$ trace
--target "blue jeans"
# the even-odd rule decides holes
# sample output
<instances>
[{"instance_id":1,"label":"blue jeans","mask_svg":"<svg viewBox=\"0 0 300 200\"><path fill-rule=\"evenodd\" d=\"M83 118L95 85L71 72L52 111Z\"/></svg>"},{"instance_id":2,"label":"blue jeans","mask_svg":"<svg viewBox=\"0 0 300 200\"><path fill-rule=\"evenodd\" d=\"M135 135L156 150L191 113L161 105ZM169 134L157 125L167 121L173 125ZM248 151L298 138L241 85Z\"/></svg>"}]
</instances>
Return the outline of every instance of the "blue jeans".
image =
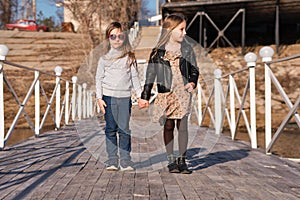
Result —
<instances>
[{"instance_id":1,"label":"blue jeans","mask_svg":"<svg viewBox=\"0 0 300 200\"><path fill-rule=\"evenodd\" d=\"M103 99L107 105L105 109L105 115L104 115L106 123L105 131L106 139L106 149L108 156L108 160L114 159L118 159L118 146L119 148L120 160L131 160L130 154L131 150L131 132L129 128L129 123L131 112L132 103L131 101L131 97L121 98L112 97L108 96L103 96L102 100ZM119 137L119 143L117 140L117 132Z\"/></svg>"}]
</instances>

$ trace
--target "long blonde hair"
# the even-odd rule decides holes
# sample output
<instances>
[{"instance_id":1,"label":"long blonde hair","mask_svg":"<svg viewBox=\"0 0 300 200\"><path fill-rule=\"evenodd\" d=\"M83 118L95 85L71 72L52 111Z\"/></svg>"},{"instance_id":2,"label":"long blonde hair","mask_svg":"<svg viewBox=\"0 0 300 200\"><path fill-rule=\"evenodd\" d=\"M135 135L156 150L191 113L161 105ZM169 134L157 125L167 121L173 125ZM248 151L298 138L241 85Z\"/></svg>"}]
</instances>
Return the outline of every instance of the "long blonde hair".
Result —
<instances>
[{"instance_id":1,"label":"long blonde hair","mask_svg":"<svg viewBox=\"0 0 300 200\"><path fill-rule=\"evenodd\" d=\"M156 46L155 47L156 51L166 44L169 41L172 31L173 30L180 24L185 21L186 21L186 18L183 14L179 13L173 13L169 15L168 15L163 22L162 27L162 29L160 37Z\"/></svg>"},{"instance_id":2,"label":"long blonde hair","mask_svg":"<svg viewBox=\"0 0 300 200\"><path fill-rule=\"evenodd\" d=\"M122 54L119 58L122 58L128 55L129 59L128 67L132 66L133 64L136 68L136 60L135 55L132 50L132 48L129 41L128 35L128 31L121 23L114 21L116 22L111 22L106 29L105 40L108 43L107 46L105 54L111 49L111 47L108 41L109 41L109 37L112 30L117 29L118 29L125 34L125 39L121 48L122 48L123 53Z\"/></svg>"}]
</instances>

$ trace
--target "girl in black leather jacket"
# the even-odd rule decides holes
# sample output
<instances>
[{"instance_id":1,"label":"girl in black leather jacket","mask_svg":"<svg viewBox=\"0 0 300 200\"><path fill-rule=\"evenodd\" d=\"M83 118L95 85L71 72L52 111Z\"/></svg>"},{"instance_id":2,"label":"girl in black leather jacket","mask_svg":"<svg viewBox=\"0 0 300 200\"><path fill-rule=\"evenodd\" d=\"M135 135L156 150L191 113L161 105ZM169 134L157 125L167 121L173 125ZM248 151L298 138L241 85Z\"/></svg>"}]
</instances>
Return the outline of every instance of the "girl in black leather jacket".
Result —
<instances>
[{"instance_id":1,"label":"girl in black leather jacket","mask_svg":"<svg viewBox=\"0 0 300 200\"><path fill-rule=\"evenodd\" d=\"M188 116L191 110L191 101L192 95L191 93L197 84L199 73L193 48L185 40L186 30L185 32L186 22L184 15L175 13L167 16L163 23L161 35L157 44L150 54L149 62L146 73L146 80L139 104L140 108L148 107L152 89L155 81L157 86L158 94L154 103L154 114L153 118L164 125L164 141L166 148L169 163L168 168L170 173L181 173L190 174L191 172L188 168L186 162L186 155L188 140ZM174 142L174 132L175 124L178 131L179 155L175 157L173 148Z\"/></svg>"}]
</instances>

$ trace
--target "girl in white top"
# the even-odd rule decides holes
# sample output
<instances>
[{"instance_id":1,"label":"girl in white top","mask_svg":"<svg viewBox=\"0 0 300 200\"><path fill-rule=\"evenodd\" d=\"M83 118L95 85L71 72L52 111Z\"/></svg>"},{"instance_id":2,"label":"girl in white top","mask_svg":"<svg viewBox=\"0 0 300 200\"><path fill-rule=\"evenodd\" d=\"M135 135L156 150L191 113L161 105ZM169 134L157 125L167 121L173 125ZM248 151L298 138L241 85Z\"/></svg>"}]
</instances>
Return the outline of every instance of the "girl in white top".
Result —
<instances>
[{"instance_id":1,"label":"girl in white top","mask_svg":"<svg viewBox=\"0 0 300 200\"><path fill-rule=\"evenodd\" d=\"M137 65L134 53L131 50L131 46L125 31L125 28L118 22L111 22L106 30L106 37L109 41L108 43L107 52L99 60L96 75L96 92L97 102L101 111L104 115L106 123L105 131L106 137L106 150L108 155L108 159L106 162L106 170L119 170L119 166L121 170L133 170L134 168L130 155L131 149L131 132L129 128L129 123L131 111L131 95L132 87L136 92L136 94L140 95L142 90L138 76ZM117 132L119 135L119 143L117 140Z\"/></svg>"}]
</instances>

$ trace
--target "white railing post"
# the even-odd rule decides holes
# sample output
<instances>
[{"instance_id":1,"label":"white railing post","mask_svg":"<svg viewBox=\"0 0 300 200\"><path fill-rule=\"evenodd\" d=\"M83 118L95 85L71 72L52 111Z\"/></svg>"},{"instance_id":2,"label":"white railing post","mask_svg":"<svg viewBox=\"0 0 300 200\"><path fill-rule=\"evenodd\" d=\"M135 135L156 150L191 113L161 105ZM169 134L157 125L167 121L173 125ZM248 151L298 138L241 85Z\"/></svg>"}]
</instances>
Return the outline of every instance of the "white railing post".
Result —
<instances>
[{"instance_id":1,"label":"white railing post","mask_svg":"<svg viewBox=\"0 0 300 200\"><path fill-rule=\"evenodd\" d=\"M56 104L55 119L56 129L59 129L60 127L60 112L61 96L60 81L60 77L62 72L62 68L60 66L56 66L55 68L56 78L56 83L57 87L56 94Z\"/></svg>"},{"instance_id":2,"label":"white railing post","mask_svg":"<svg viewBox=\"0 0 300 200\"><path fill-rule=\"evenodd\" d=\"M35 79L37 79L35 86L35 96L34 94L35 98L35 135L38 136L39 136L40 132L40 86L39 75L39 71L35 71Z\"/></svg>"},{"instance_id":3,"label":"white railing post","mask_svg":"<svg viewBox=\"0 0 300 200\"><path fill-rule=\"evenodd\" d=\"M82 84L83 92L83 104L82 102L83 108L83 118L84 120L87 116L87 92L86 87L87 89L87 84L85 83Z\"/></svg>"},{"instance_id":4,"label":"white railing post","mask_svg":"<svg viewBox=\"0 0 300 200\"><path fill-rule=\"evenodd\" d=\"M139 27L139 23L138 22L134 22L134 30L135 30L134 35L135 39L138 35Z\"/></svg>"},{"instance_id":5,"label":"white railing post","mask_svg":"<svg viewBox=\"0 0 300 200\"><path fill-rule=\"evenodd\" d=\"M233 139L235 138L236 126L235 104L235 100L234 87L234 79L233 75L229 75L229 89L230 105L230 124L231 138Z\"/></svg>"},{"instance_id":6,"label":"white railing post","mask_svg":"<svg viewBox=\"0 0 300 200\"><path fill-rule=\"evenodd\" d=\"M5 129L4 112L4 90L3 83L4 85L3 76L3 66L1 62L0 65L0 148L3 149L5 144L4 145ZM9 50L7 46L5 45L0 45L0 61L4 61L6 59L6 55L7 55Z\"/></svg>"},{"instance_id":7,"label":"white railing post","mask_svg":"<svg viewBox=\"0 0 300 200\"><path fill-rule=\"evenodd\" d=\"M92 117L93 115L93 91L90 91L89 94L89 117Z\"/></svg>"},{"instance_id":8,"label":"white railing post","mask_svg":"<svg viewBox=\"0 0 300 200\"><path fill-rule=\"evenodd\" d=\"M220 134L221 133L222 125L222 86L221 79L222 71L219 69L218 69L214 70L214 72L215 80L214 78L215 96L215 132L216 134Z\"/></svg>"},{"instance_id":9,"label":"white railing post","mask_svg":"<svg viewBox=\"0 0 300 200\"><path fill-rule=\"evenodd\" d=\"M78 93L77 108L77 112L78 120L81 120L82 116L82 86L80 85L78 85Z\"/></svg>"},{"instance_id":10,"label":"white railing post","mask_svg":"<svg viewBox=\"0 0 300 200\"><path fill-rule=\"evenodd\" d=\"M86 117L89 118L90 116L90 110L89 112L90 104L90 92L88 89L86 92Z\"/></svg>"},{"instance_id":11,"label":"white railing post","mask_svg":"<svg viewBox=\"0 0 300 200\"><path fill-rule=\"evenodd\" d=\"M131 45L133 45L134 39L134 29L132 28L130 28L128 38L129 36L129 41Z\"/></svg>"},{"instance_id":12,"label":"white railing post","mask_svg":"<svg viewBox=\"0 0 300 200\"><path fill-rule=\"evenodd\" d=\"M91 90L90 97L90 116L91 118L94 114L94 101L93 103L94 99L94 94L96 94L92 91Z\"/></svg>"},{"instance_id":13,"label":"white railing post","mask_svg":"<svg viewBox=\"0 0 300 200\"><path fill-rule=\"evenodd\" d=\"M72 103L71 107L72 111L72 119L73 123L75 121L76 113L76 86L77 78L78 77L74 76L72 78L72 85L73 83L72 92Z\"/></svg>"},{"instance_id":14,"label":"white railing post","mask_svg":"<svg viewBox=\"0 0 300 200\"><path fill-rule=\"evenodd\" d=\"M200 126L202 121L202 89L200 83L197 83L197 88L198 96L197 94L198 106L198 126Z\"/></svg>"},{"instance_id":15,"label":"white railing post","mask_svg":"<svg viewBox=\"0 0 300 200\"><path fill-rule=\"evenodd\" d=\"M270 69L267 63L264 64L265 70L265 144L266 148L270 144L272 137L272 128L271 109L271 86ZM266 47L261 48L259 52L260 56L262 57L262 61L264 62L268 62L272 60L272 56L274 55L274 50L270 47L264 46Z\"/></svg>"},{"instance_id":16,"label":"white railing post","mask_svg":"<svg viewBox=\"0 0 300 200\"><path fill-rule=\"evenodd\" d=\"M69 123L69 81L66 81L66 85L65 98L65 124L68 125Z\"/></svg>"},{"instance_id":17,"label":"white railing post","mask_svg":"<svg viewBox=\"0 0 300 200\"><path fill-rule=\"evenodd\" d=\"M249 68L250 86L250 118L251 134L250 132L251 138L251 147L253 148L257 148L257 143L256 124L256 96L255 91L256 93L255 84L255 69L257 57L255 53L250 52L246 54L244 58L247 63L247 65Z\"/></svg>"},{"instance_id":18,"label":"white railing post","mask_svg":"<svg viewBox=\"0 0 300 200\"><path fill-rule=\"evenodd\" d=\"M5 130L4 112L4 91L3 82L4 84L3 77L3 66L1 62L0 64L0 148L4 148L4 144Z\"/></svg>"},{"instance_id":19,"label":"white railing post","mask_svg":"<svg viewBox=\"0 0 300 200\"><path fill-rule=\"evenodd\" d=\"M89 91L88 94L88 117L92 117L92 112L93 104L92 99L93 101L92 94L93 96L93 91Z\"/></svg>"},{"instance_id":20,"label":"white railing post","mask_svg":"<svg viewBox=\"0 0 300 200\"><path fill-rule=\"evenodd\" d=\"M137 21L135 22L134 23L138 34L139 30L139 22Z\"/></svg>"}]
</instances>

